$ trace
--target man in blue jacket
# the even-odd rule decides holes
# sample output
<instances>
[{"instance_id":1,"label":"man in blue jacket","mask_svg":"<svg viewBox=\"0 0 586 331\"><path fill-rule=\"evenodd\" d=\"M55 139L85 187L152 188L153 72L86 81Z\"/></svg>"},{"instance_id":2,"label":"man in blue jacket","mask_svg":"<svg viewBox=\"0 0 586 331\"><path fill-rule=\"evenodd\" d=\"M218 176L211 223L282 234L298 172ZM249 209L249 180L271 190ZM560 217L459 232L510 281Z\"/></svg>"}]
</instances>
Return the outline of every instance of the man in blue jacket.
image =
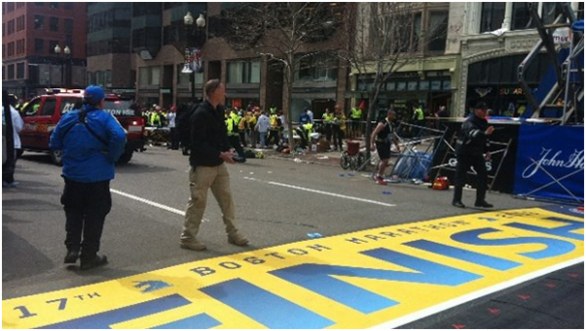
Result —
<instances>
[{"instance_id":1,"label":"man in blue jacket","mask_svg":"<svg viewBox=\"0 0 586 331\"><path fill-rule=\"evenodd\" d=\"M83 107L64 114L51 135L50 148L54 150L62 150L62 158L63 162L62 175L66 184L61 199L66 217L66 234L65 245L68 250L63 263L70 264L75 263L80 257L80 269L85 270L107 264L106 256L97 254L99 250L104 221L111 208L110 182L115 176L115 163L123 153L126 139L125 131L113 115L102 109L105 96L102 87L90 85L84 91Z\"/></svg>"}]
</instances>

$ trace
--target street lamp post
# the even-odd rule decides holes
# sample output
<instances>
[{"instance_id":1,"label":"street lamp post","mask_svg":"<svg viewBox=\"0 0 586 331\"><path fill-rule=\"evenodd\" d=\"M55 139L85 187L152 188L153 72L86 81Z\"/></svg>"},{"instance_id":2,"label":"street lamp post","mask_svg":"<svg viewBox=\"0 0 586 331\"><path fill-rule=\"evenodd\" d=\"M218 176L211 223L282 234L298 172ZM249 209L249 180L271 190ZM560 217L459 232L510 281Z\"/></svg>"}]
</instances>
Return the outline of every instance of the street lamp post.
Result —
<instances>
[{"instance_id":1,"label":"street lamp post","mask_svg":"<svg viewBox=\"0 0 586 331\"><path fill-rule=\"evenodd\" d=\"M186 52L186 59L189 59L190 64L199 59L193 58L199 56L203 42L201 36L206 25L206 21L204 15L200 13L198 18L194 20L192 13L188 11L184 18L184 25L188 30L190 38L189 43L194 49L189 50L189 48L185 46ZM193 65L189 67L186 66L182 72L185 73L189 73L190 75L191 94L192 100L195 99L195 77L196 69Z\"/></svg>"},{"instance_id":2,"label":"street lamp post","mask_svg":"<svg viewBox=\"0 0 586 331\"><path fill-rule=\"evenodd\" d=\"M65 87L70 87L70 76L68 72L65 76L64 69L64 65L71 53L70 47L66 45L62 50L58 43L54 49L55 53L60 55L62 53L64 57L61 60L61 84L63 84L67 86Z\"/></svg>"}]
</instances>

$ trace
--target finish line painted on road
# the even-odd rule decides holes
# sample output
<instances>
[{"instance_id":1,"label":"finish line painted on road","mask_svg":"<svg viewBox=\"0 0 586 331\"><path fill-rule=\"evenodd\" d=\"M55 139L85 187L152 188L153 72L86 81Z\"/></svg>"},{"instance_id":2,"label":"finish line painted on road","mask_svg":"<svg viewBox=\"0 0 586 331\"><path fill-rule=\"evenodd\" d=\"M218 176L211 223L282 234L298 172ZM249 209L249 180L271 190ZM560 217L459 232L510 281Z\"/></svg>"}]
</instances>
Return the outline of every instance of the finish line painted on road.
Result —
<instances>
[{"instance_id":1,"label":"finish line painted on road","mask_svg":"<svg viewBox=\"0 0 586 331\"><path fill-rule=\"evenodd\" d=\"M232 329L261 328L338 328L397 327L451 307L583 261L584 250L583 241L584 229L583 212L566 208L532 208L481 213L385 227L299 242L188 263L100 283L6 300L2 304L3 328L134 328L228 328Z\"/></svg>"}]
</instances>

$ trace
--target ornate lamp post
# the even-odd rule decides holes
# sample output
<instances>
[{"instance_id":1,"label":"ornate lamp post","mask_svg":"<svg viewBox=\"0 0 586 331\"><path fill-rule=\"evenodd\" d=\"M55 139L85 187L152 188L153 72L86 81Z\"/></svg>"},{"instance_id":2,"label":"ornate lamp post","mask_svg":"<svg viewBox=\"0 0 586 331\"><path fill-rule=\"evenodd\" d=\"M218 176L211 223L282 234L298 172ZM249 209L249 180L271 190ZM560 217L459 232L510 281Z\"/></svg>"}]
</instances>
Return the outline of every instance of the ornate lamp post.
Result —
<instances>
[{"instance_id":1,"label":"ornate lamp post","mask_svg":"<svg viewBox=\"0 0 586 331\"><path fill-rule=\"evenodd\" d=\"M194 20L191 12L188 12L184 17L184 25L188 31L189 37L188 47L185 47L185 57L189 64L184 66L182 73L186 73L190 74L191 94L193 100L195 97L195 73L201 69L201 49L206 40L201 36L205 37L205 33L204 29L206 25L206 21L204 15L200 13L198 18Z\"/></svg>"},{"instance_id":2,"label":"ornate lamp post","mask_svg":"<svg viewBox=\"0 0 586 331\"><path fill-rule=\"evenodd\" d=\"M69 72L68 71L66 76L64 70L64 65L71 53L70 47L66 45L62 50L58 43L54 49L55 54L59 54L60 55L62 53L64 57L62 58L61 63L61 84L67 86L65 87L70 87L70 84L71 85Z\"/></svg>"}]
</instances>

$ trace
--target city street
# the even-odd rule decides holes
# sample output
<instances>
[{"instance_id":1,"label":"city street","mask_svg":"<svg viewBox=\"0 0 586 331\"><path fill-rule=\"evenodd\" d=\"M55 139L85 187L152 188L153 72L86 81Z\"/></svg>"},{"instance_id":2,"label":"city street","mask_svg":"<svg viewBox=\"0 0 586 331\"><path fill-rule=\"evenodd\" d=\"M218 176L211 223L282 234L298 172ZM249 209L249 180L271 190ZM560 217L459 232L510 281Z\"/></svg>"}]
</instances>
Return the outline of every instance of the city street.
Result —
<instances>
[{"instance_id":1,"label":"city street","mask_svg":"<svg viewBox=\"0 0 586 331\"><path fill-rule=\"evenodd\" d=\"M486 199L497 207L483 217L483 210L471 208L459 209L451 206L452 191L434 191L425 186L407 183L376 186L366 173L354 173L342 169L333 162L321 164L268 155L263 159L249 159L246 163L229 166L239 229L250 241L250 247L242 248L227 243L219 208L211 192L198 238L209 248L203 252L188 251L178 247L188 195L188 157L164 147L149 147L145 152L136 153L128 165L118 167L116 178L111 184L113 207L105 223L101 253L108 255L109 265L85 272L63 265L64 215L59 199L63 186L59 168L51 163L47 155L27 152L18 160L15 176L20 185L2 191L2 273L3 327L39 327L84 319L83 307L68 313L66 305L52 304L64 317L41 317L49 308L34 309L34 304L23 297L65 290L105 282L97 293L85 294L86 303L110 290L114 293L138 274L159 275L170 288L171 281L201 290L192 297L181 295L192 303L202 297L220 300L229 307L199 308L200 315L209 319L209 324L167 324L168 327L186 326L242 328L278 328L345 327L358 328L378 326L415 328L583 328L583 213L571 207L557 208L548 203L517 199L508 194L491 192ZM564 258L556 261L530 259L528 253L555 246L544 238L524 245L517 258L508 248L499 248L503 256L492 256L490 260L515 261L517 268L501 266L501 271L516 269L510 275L502 274L493 281L459 289L437 291L438 300L446 303L443 309L435 301L432 308L425 306L425 297L416 298L423 306L388 317L382 315L394 303L381 301L379 311L354 307L353 313L369 315L359 322L316 317L337 313L340 317L352 309L333 304L326 309L318 307L323 298L299 308L308 288L319 291L303 280L294 281L297 270L287 274L283 268L302 263L304 254L313 258L312 263L363 266L360 259L344 260L355 251L343 249L340 238L368 248L375 243L406 240L392 236L387 228L408 235L427 227L425 222L419 228L412 222L442 220L440 227L461 227L471 231L476 226L500 228L515 222L530 222L531 218L566 222L562 214L566 214L574 228L566 229L569 244L547 253ZM310 324L279 324L245 309L247 304L224 297L223 290L212 285L219 282L206 283L206 275L213 273L227 283L236 275L243 262L234 262L240 258L253 264L257 261L262 270L241 267L245 282L226 284L226 289L259 278L259 284L268 286L260 300L267 297L266 310L282 285L262 282L271 273L305 288L287 289L300 312ZM489 279L491 262L477 262L476 258L462 264L477 263L476 269L466 266L461 269L462 282L473 282L472 274L484 274ZM511 311L500 307L498 314L493 306L517 297L521 293L539 293L521 304L510 303ZM96 308L95 314L136 304L129 296L128 303L107 302ZM392 269L409 271L406 263L396 268L384 263L364 266L382 272ZM533 291L542 281L550 285L552 278L556 281L558 292ZM355 280L352 284L371 289L365 295L384 285L379 282ZM454 267L457 263L431 257L428 251L418 257ZM192 277L172 272L173 268L188 263ZM118 324L118 327L146 328L155 326L144 319L138 324ZM237 316L229 322L218 320L223 308ZM463 203L473 205L475 191L465 191ZM424 263L419 260L409 267L424 272ZM431 276L425 283L441 284L441 276ZM562 230L534 237L562 236ZM519 228L513 237L531 237ZM379 254L378 258L385 259L381 250L371 249L368 254ZM496 287L513 279L525 279L521 282ZM441 299L462 290L457 299ZM7 299L20 299L23 303L7 304ZM319 293L343 303L344 298ZM485 253L490 255L490 248L483 248L475 254ZM52 301L51 297L39 296L45 304ZM546 225L552 228L562 227L562 223ZM260 288L250 285L249 294ZM55 300L66 296L55 292ZM487 309L492 313L485 316L480 312ZM417 243L434 241L428 238ZM401 295L399 302L409 297ZM98 329L101 324L89 324ZM543 310L554 305L557 309ZM519 213L507 211L524 209ZM403 244L416 245L415 241ZM367 254L365 250L355 254Z\"/></svg>"}]
</instances>

